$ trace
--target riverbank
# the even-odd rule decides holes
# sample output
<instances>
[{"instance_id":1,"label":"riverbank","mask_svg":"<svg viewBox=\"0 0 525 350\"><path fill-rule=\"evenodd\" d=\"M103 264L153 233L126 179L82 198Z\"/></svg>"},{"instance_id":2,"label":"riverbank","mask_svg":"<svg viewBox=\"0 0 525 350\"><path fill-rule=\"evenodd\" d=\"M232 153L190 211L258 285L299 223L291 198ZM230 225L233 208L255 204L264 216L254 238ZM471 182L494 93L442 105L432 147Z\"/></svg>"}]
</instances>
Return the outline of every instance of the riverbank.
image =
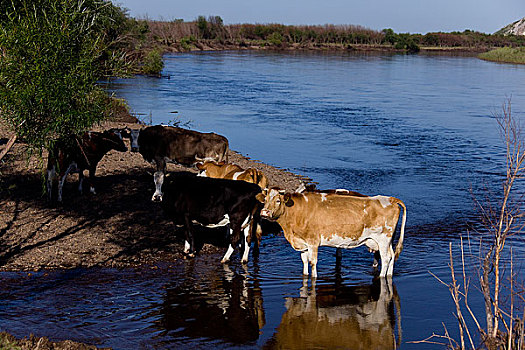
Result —
<instances>
[{"instance_id":1,"label":"riverbank","mask_svg":"<svg viewBox=\"0 0 525 350\"><path fill-rule=\"evenodd\" d=\"M182 231L176 231L172 224L163 214L159 204L150 201L153 190L153 167L137 153L111 151L102 159L97 168L97 194L79 196L76 187L77 175L69 176L64 188L64 204L51 208L44 194L42 164L36 157L26 160L24 143L17 143L9 154L9 158L1 168L0 189L0 271L36 271L44 269L67 269L100 266L121 268L177 261L183 258ZM253 167L265 171L271 184L292 191L300 185L300 178L292 173L249 159L231 150L228 159L244 168ZM107 129L113 127L139 128L138 124L126 122L108 122L97 129ZM225 249L211 244L204 244L201 254ZM180 166L169 164L168 171L189 170ZM0 128L0 138L4 139L9 137L5 128Z\"/></svg>"}]
</instances>

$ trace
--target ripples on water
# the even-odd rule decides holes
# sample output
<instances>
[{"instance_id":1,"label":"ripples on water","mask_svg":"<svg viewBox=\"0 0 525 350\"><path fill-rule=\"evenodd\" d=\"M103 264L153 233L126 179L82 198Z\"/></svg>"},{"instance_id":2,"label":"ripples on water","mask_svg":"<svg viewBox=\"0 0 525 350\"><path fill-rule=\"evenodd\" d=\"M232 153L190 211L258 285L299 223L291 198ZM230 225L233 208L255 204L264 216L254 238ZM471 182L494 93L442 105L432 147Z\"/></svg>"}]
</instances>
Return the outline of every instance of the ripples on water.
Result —
<instances>
[{"instance_id":1,"label":"ripples on water","mask_svg":"<svg viewBox=\"0 0 525 350\"><path fill-rule=\"evenodd\" d=\"M448 281L449 241L456 257L460 255L457 236L477 227L471 192L480 197L484 187L498 194L502 171L503 151L493 114L507 97L512 96L513 115L520 118L525 110L525 67L484 62L470 57L298 53L224 52L216 53L167 55L162 79L141 77L110 82L108 88L127 100L133 110L156 123L166 123L176 115L199 131L215 131L228 137L232 148L253 158L311 177L322 188L347 188L367 194L384 194L399 197L407 204L408 218L405 248L395 266L393 282L375 280L371 254L363 248L344 251L341 264L337 266L334 248L320 248L317 284L302 279L300 254L294 251L281 235L264 236L259 258L242 267L237 256L229 267L218 264L221 256L202 256L158 269L124 270L99 269L50 272L0 274L0 327L22 337L32 332L58 339L69 339L122 349L215 347L220 348L394 348L401 341L401 348L422 348L405 341L424 339L433 332L441 332L443 321L454 336L456 328L449 291L430 275L429 271ZM467 256L467 270L475 279L475 247ZM482 310L480 294L473 290L470 299L474 310ZM517 260L525 256L523 240L514 238Z\"/></svg>"}]
</instances>

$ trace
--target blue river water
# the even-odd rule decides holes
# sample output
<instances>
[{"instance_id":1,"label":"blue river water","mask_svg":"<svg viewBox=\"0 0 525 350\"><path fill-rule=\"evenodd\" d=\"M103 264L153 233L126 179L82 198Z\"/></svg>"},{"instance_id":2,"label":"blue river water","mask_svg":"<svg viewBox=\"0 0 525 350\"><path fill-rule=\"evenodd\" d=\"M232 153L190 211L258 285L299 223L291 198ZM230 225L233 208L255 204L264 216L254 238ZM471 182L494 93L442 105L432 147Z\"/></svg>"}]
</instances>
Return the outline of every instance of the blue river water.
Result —
<instances>
[{"instance_id":1,"label":"blue river water","mask_svg":"<svg viewBox=\"0 0 525 350\"><path fill-rule=\"evenodd\" d=\"M214 131L229 138L231 148L252 158L309 177L320 188L345 188L372 195L381 194L401 198L407 206L408 216L404 250L395 265L393 281L373 279L372 256L363 248L343 252L341 264L337 264L333 248L320 248L316 285L301 276L301 259L281 235L264 236L260 257L243 267L236 258L229 267L219 264L220 256L210 255L150 269L126 270L96 269L48 272L0 274L0 328L21 336L34 331L58 340L70 339L118 349L249 348L298 348L401 349L440 348L432 345L410 343L444 331L443 322L453 337L458 335L450 291L429 273L449 282L449 242L459 265L459 239L478 227L477 210L473 197L480 199L491 193L498 199L505 168L505 150L495 117L502 113L502 104L510 100L515 119L525 118L525 66L496 64L468 56L246 51L191 53L166 55L162 78L140 77L113 80L105 86L127 102L135 114L147 123L157 124L177 121L202 132ZM475 285L478 240L473 236L466 260L467 272ZM471 287L470 303L476 314L482 319L482 300L476 288ZM518 237L512 240L517 265L524 263L525 243Z\"/></svg>"}]
</instances>

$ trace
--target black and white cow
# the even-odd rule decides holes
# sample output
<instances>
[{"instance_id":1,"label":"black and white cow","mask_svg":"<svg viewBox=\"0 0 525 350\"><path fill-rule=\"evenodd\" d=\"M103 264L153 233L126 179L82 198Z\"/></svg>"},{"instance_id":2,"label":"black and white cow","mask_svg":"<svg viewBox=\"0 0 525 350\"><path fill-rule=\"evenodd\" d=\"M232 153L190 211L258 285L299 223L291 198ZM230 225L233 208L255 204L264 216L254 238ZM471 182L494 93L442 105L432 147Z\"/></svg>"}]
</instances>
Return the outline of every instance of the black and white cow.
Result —
<instances>
[{"instance_id":1,"label":"black and white cow","mask_svg":"<svg viewBox=\"0 0 525 350\"><path fill-rule=\"evenodd\" d=\"M195 131L177 127L157 125L137 130L131 130L130 134L131 144L131 151L140 153L146 161L154 163L156 170L154 174L155 192L152 197L152 201L162 201L162 192L161 190L166 170L166 161L174 162L189 167L194 165L195 163L207 160L212 160L218 162L223 161L227 161L228 141L225 137L214 133L202 133Z\"/></svg>"},{"instance_id":2,"label":"black and white cow","mask_svg":"<svg viewBox=\"0 0 525 350\"><path fill-rule=\"evenodd\" d=\"M65 180L68 174L72 171L79 173L79 182L78 191L82 193L84 175L83 170L89 170L89 184L91 193L95 194L95 174L97 165L104 155L111 150L115 150L123 152L128 150L124 143L119 129L111 129L103 132L87 132L80 136L72 135L57 141L48 156L47 173L47 189L49 200L53 199L52 191L55 180L58 174L58 194L57 198L58 202L62 202L62 191Z\"/></svg>"},{"instance_id":3,"label":"black and white cow","mask_svg":"<svg viewBox=\"0 0 525 350\"><path fill-rule=\"evenodd\" d=\"M228 262L235 247L241 243L241 230L244 234L244 250L242 258L243 263L247 262L253 230L256 228L261 206L255 196L261 192L260 187L254 184L241 181L200 177L184 171L167 176L162 188L164 195L162 206L165 212L172 220L176 226L185 226L185 247L184 251L189 257L193 257L195 253L194 234L193 225L197 224L211 228L229 225L229 232L230 244L226 253L222 259L222 263Z\"/></svg>"}]
</instances>

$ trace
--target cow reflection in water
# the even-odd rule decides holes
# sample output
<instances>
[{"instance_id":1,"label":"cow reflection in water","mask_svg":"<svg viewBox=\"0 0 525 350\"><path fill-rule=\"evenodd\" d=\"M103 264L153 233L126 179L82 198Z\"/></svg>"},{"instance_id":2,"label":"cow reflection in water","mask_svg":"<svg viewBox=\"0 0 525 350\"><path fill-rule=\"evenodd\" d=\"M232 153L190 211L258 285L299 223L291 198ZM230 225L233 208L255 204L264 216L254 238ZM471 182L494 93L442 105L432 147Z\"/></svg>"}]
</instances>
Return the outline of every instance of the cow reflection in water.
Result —
<instances>
[{"instance_id":1,"label":"cow reflection in water","mask_svg":"<svg viewBox=\"0 0 525 350\"><path fill-rule=\"evenodd\" d=\"M265 345L265 349L334 349L395 349L399 346L401 339L400 314L400 306L399 297L391 279L379 278L374 281L372 285L362 286L344 286L337 282L333 285L318 286L316 291L315 281L309 292L306 278L301 289L301 297L295 298L287 298L285 305L287 309L273 337ZM398 327L396 341L396 314Z\"/></svg>"},{"instance_id":2,"label":"cow reflection in water","mask_svg":"<svg viewBox=\"0 0 525 350\"><path fill-rule=\"evenodd\" d=\"M164 329L173 332L173 336L179 338L201 338L216 339L237 344L248 344L257 340L260 334L260 329L265 325L265 319L261 289L257 280L249 280L243 275L237 274L231 271L228 266L223 265L225 272L211 280L206 287L193 281L185 286L169 289L162 310L162 318L161 322Z\"/></svg>"}]
</instances>

